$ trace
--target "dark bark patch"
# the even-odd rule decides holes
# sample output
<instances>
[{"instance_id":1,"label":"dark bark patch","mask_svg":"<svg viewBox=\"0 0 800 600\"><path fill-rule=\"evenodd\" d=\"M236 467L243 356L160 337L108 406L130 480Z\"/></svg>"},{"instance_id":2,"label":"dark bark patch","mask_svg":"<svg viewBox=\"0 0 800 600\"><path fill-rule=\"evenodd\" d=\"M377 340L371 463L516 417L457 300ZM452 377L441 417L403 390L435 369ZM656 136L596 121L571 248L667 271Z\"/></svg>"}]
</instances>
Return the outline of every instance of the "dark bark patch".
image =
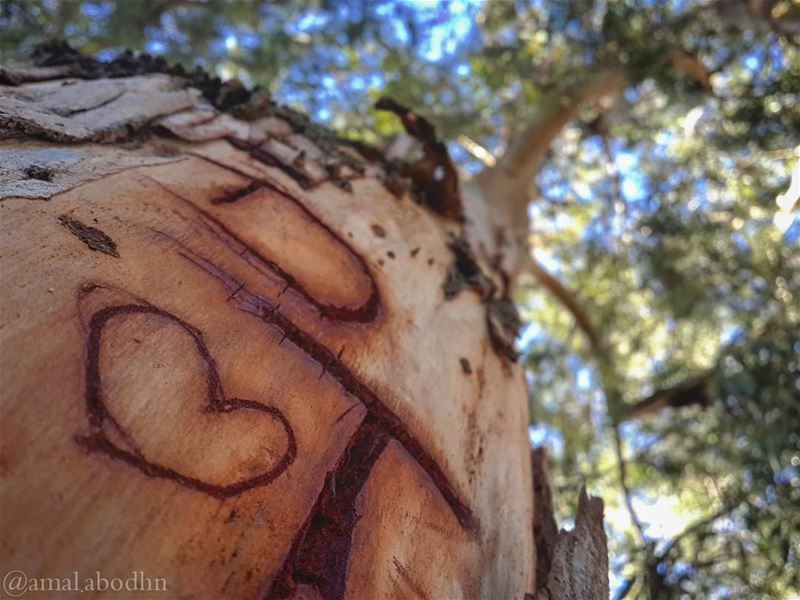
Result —
<instances>
[{"instance_id":1,"label":"dark bark patch","mask_svg":"<svg viewBox=\"0 0 800 600\"><path fill-rule=\"evenodd\" d=\"M381 238L385 238L386 236L386 232L384 228L377 224L373 224L372 223L371 228L375 236Z\"/></svg>"},{"instance_id":2,"label":"dark bark patch","mask_svg":"<svg viewBox=\"0 0 800 600\"><path fill-rule=\"evenodd\" d=\"M472 370L471 365L468 359L461 357L459 360L462 370L466 375L470 375L472 374Z\"/></svg>"},{"instance_id":3,"label":"dark bark patch","mask_svg":"<svg viewBox=\"0 0 800 600\"><path fill-rule=\"evenodd\" d=\"M222 204L234 203L242 198L251 194L258 190L261 187L258 181L253 181L247 186L235 189L220 197L211 200L211 204L217 205Z\"/></svg>"},{"instance_id":4,"label":"dark bark patch","mask_svg":"<svg viewBox=\"0 0 800 600\"><path fill-rule=\"evenodd\" d=\"M326 475L324 487L294 542L279 572L272 583L266 597L275 600L291 597L297 584L311 585L325 598L344 598L347 571L346 567L352 543L353 532L360 517L357 510L357 501L375 465L385 449L390 437L374 417L368 415L353 436L336 468Z\"/></svg>"},{"instance_id":5,"label":"dark bark patch","mask_svg":"<svg viewBox=\"0 0 800 600\"><path fill-rule=\"evenodd\" d=\"M50 168L40 165L33 164L26 168L24 172L27 178L50 182L53 177L53 172Z\"/></svg>"},{"instance_id":6,"label":"dark bark patch","mask_svg":"<svg viewBox=\"0 0 800 600\"><path fill-rule=\"evenodd\" d=\"M488 331L493 348L496 352L512 361L516 361L519 355L514 344L516 338L522 325L521 320L514 304L510 299L504 298L491 299L486 302L486 315Z\"/></svg>"},{"instance_id":7,"label":"dark bark patch","mask_svg":"<svg viewBox=\"0 0 800 600\"><path fill-rule=\"evenodd\" d=\"M411 179L413 184L412 193L419 202L442 216L459 221L463 221L463 214L457 174L453 163L449 156L446 145L438 139L432 124L406 107L388 98L383 97L376 104L377 109L393 112L400 118L407 132L422 143L423 157L415 162L402 165L400 169L401 174Z\"/></svg>"},{"instance_id":8,"label":"dark bark patch","mask_svg":"<svg viewBox=\"0 0 800 600\"><path fill-rule=\"evenodd\" d=\"M66 215L60 215L59 220L67 229L92 250L100 252L114 257L119 258L117 246L113 239L99 229L84 224L78 220Z\"/></svg>"},{"instance_id":9,"label":"dark bark patch","mask_svg":"<svg viewBox=\"0 0 800 600\"><path fill-rule=\"evenodd\" d=\"M410 253L410 257L413 258L417 255L420 249L419 247L414 247L416 248L411 249L409 255Z\"/></svg>"},{"instance_id":10,"label":"dark bark patch","mask_svg":"<svg viewBox=\"0 0 800 600\"><path fill-rule=\"evenodd\" d=\"M481 270L466 240L459 238L448 244L454 256L454 261L448 273L443 286L445 298L452 299L465 289L472 289L479 293L483 299L491 296L495 290L496 286Z\"/></svg>"},{"instance_id":11,"label":"dark bark patch","mask_svg":"<svg viewBox=\"0 0 800 600\"><path fill-rule=\"evenodd\" d=\"M443 285L444 294L446 299L454 298L465 289L477 292L486 308L486 324L492 346L496 353L514 362L518 357L514 342L521 327L521 321L515 306L507 295L507 290L501 290L482 270L465 239L459 238L449 243L454 259Z\"/></svg>"},{"instance_id":12,"label":"dark bark patch","mask_svg":"<svg viewBox=\"0 0 800 600\"><path fill-rule=\"evenodd\" d=\"M324 162L322 166L329 176L328 181L337 187L347 192L352 192L352 185L350 181L341 176L343 164L339 161L340 157L339 154L334 154L331 162Z\"/></svg>"},{"instance_id":13,"label":"dark bark patch","mask_svg":"<svg viewBox=\"0 0 800 600\"><path fill-rule=\"evenodd\" d=\"M313 188L313 182L309 175L302 169L302 164L295 161L287 162L272 154L265 146L243 140L231 137L227 139L231 145L238 149L249 153L251 157L265 165L277 168L295 181L304 190Z\"/></svg>"}]
</instances>

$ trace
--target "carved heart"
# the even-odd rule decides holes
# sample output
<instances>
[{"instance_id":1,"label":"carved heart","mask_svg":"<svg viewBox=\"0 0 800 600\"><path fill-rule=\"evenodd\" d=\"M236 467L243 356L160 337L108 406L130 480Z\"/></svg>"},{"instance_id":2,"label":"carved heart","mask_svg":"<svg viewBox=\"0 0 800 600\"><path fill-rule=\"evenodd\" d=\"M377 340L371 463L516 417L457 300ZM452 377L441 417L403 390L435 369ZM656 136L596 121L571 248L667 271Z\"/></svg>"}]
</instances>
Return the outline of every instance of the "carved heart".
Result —
<instances>
[{"instance_id":1,"label":"carved heart","mask_svg":"<svg viewBox=\"0 0 800 600\"><path fill-rule=\"evenodd\" d=\"M102 286L92 284L83 288L80 300L87 336L85 396L91 432L77 438L89 450L104 452L135 467L148 476L168 478L182 485L221 498L233 496L255 487L268 484L286 470L296 457L297 447L292 427L279 409L251 400L225 397L217 367L199 330L176 316L140 300ZM286 436L286 450L276 456L274 439Z\"/></svg>"}]
</instances>

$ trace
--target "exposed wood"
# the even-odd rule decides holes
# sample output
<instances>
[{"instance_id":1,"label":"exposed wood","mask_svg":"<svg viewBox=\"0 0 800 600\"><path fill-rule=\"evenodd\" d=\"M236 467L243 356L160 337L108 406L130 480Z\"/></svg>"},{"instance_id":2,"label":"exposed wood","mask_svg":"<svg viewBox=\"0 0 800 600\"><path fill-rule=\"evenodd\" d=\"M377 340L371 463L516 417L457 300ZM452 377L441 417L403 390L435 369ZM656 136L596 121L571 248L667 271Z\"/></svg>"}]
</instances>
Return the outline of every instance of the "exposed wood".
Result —
<instances>
[{"instance_id":1,"label":"exposed wood","mask_svg":"<svg viewBox=\"0 0 800 600\"><path fill-rule=\"evenodd\" d=\"M567 598L575 600L595 600L608 597L609 582L608 577L607 539L603 527L603 503L601 499L587 496L585 489L581 490L574 529L570 531L561 530L554 547L551 568L546 585L538 590L535 596L536 600L558 600Z\"/></svg>"},{"instance_id":2,"label":"exposed wood","mask_svg":"<svg viewBox=\"0 0 800 600\"><path fill-rule=\"evenodd\" d=\"M167 597L519 598L533 590L532 486L527 435L527 396L521 369L492 343L490 298L469 287L447 299L443 288L456 260L451 246L461 227L389 188L385 166L348 145L300 124L301 120L272 106L265 117L242 120L220 111L174 77L155 74L131 78L67 79L0 88L3 140L0 200L3 287L0 338L0 441L1 565L37 577L63 577L74 572L124 578L134 569L167 581ZM79 113L62 110L63 93L80 99L87 92ZM568 571L573 541L554 555ZM578 513L581 530L594 521ZM15 80L37 79L35 68Z\"/></svg>"},{"instance_id":3,"label":"exposed wood","mask_svg":"<svg viewBox=\"0 0 800 600\"><path fill-rule=\"evenodd\" d=\"M526 594L526 600L596 599L608 598L607 553L607 542L603 528L603 504L600 499L587 497L585 489L581 490L575 527L570 533L563 530L559 533L554 515L552 483L548 463L548 455L545 448L539 447L532 450L532 469L534 484L535 511L533 524L534 540L536 551L536 590L534 594Z\"/></svg>"},{"instance_id":4,"label":"exposed wood","mask_svg":"<svg viewBox=\"0 0 800 600\"><path fill-rule=\"evenodd\" d=\"M546 587L552 566L553 557L558 537L558 529L554 513L552 484L548 462L548 455L545 448L539 447L532 450L532 474L534 485L534 502L536 509L534 513L533 529L536 552L536 569L535 578L537 591Z\"/></svg>"}]
</instances>

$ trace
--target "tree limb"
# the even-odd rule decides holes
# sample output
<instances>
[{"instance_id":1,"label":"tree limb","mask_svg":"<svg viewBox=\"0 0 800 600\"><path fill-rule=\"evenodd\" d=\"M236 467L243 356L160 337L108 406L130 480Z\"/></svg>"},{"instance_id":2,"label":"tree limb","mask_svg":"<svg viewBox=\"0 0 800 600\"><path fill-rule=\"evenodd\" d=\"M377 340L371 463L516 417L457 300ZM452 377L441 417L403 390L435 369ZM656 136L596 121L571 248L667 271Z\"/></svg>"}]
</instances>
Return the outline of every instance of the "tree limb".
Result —
<instances>
[{"instance_id":1,"label":"tree limb","mask_svg":"<svg viewBox=\"0 0 800 600\"><path fill-rule=\"evenodd\" d=\"M688 536L709 526L719 519L727 516L740 505L737 504L725 505L717 511L697 521L676 535L668 544L655 558L659 562L665 560L678 544L682 540Z\"/></svg>"},{"instance_id":2,"label":"tree limb","mask_svg":"<svg viewBox=\"0 0 800 600\"><path fill-rule=\"evenodd\" d=\"M485 148L464 134L460 134L457 139L458 143L468 152L483 163L486 167L493 167L497 162L494 156Z\"/></svg>"},{"instance_id":3,"label":"tree limb","mask_svg":"<svg viewBox=\"0 0 800 600\"><path fill-rule=\"evenodd\" d=\"M714 372L711 370L683 381L671 387L659 390L632 405L626 413L622 415L621 422L634 420L654 414L668 407L677 408L694 405L699 405L705 409L711 402L711 398L708 393L707 385Z\"/></svg>"},{"instance_id":4,"label":"tree limb","mask_svg":"<svg viewBox=\"0 0 800 600\"><path fill-rule=\"evenodd\" d=\"M488 166L473 179L485 207L476 218L488 219L492 238L482 240L488 260L512 282L524 267L528 250L529 224L527 210L530 199L530 185L543 160L550 150L553 141L568 123L575 119L586 104L621 92L627 79L621 70L608 70L570 90L552 94L543 100L538 118L518 134L505 153L494 166Z\"/></svg>"},{"instance_id":5,"label":"tree limb","mask_svg":"<svg viewBox=\"0 0 800 600\"><path fill-rule=\"evenodd\" d=\"M574 293L569 290L550 273L531 254L530 259L525 266L527 271L533 276L535 280L552 294L570 313L574 318L578 326L586 337L593 350L599 350L601 346L601 341L587 313L584 311Z\"/></svg>"},{"instance_id":6,"label":"tree limb","mask_svg":"<svg viewBox=\"0 0 800 600\"><path fill-rule=\"evenodd\" d=\"M617 424L613 424L613 429L614 447L617 460L618 473L619 483L623 493L624 501L632 523L637 531L642 542L649 554L647 539L644 531L644 527L633 505L632 495L629 487L627 483L627 464L624 458L622 443L622 438Z\"/></svg>"},{"instance_id":7,"label":"tree limb","mask_svg":"<svg viewBox=\"0 0 800 600\"><path fill-rule=\"evenodd\" d=\"M536 174L542 161L549 151L553 141L558 136L565 126L577 117L584 106L608 96L615 96L621 92L627 80L625 75L620 69L611 69L591 78L568 91L562 91L543 100L539 118L524 129L517 135L495 167L486 170L485 173L492 172L492 179L504 179L517 195L523 195L527 201L527 190L531 180Z\"/></svg>"}]
</instances>

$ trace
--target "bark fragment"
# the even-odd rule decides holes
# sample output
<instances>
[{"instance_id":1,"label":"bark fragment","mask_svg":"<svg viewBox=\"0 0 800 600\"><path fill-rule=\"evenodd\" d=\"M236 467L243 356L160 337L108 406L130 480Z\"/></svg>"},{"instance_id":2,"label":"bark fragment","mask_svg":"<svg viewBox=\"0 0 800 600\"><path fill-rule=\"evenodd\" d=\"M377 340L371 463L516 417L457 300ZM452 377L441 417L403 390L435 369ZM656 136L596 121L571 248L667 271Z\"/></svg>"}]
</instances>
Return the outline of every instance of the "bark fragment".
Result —
<instances>
[{"instance_id":1,"label":"bark fragment","mask_svg":"<svg viewBox=\"0 0 800 600\"><path fill-rule=\"evenodd\" d=\"M65 215L61 215L59 220L65 227L92 250L101 252L119 259L119 256L116 244L113 239L99 229L84 224L78 220Z\"/></svg>"},{"instance_id":2,"label":"bark fragment","mask_svg":"<svg viewBox=\"0 0 800 600\"><path fill-rule=\"evenodd\" d=\"M514 345L517 336L523 324L513 302L507 298L491 299L486 302L487 325L493 348L499 355L504 356L513 362L517 360L519 354Z\"/></svg>"},{"instance_id":3,"label":"bark fragment","mask_svg":"<svg viewBox=\"0 0 800 600\"><path fill-rule=\"evenodd\" d=\"M223 111L249 101L252 93L237 79L224 82L218 77L213 77L198 67L188 73L181 64L169 65L163 57L154 57L145 53L136 55L128 49L110 62L104 62L90 56L83 55L63 40L43 43L35 48L32 55L34 65L38 67L63 67L60 77L66 76L89 80L103 78L119 78L156 73L178 76L187 79L188 86L200 90L203 96L215 107Z\"/></svg>"},{"instance_id":4,"label":"bark fragment","mask_svg":"<svg viewBox=\"0 0 800 600\"><path fill-rule=\"evenodd\" d=\"M0 199L15 198L46 199L93 179L124 170L145 165L162 164L179 160L180 156L172 156L152 152L147 154L113 146L78 145L67 147L54 147L50 144L30 142L22 146L12 140L0 142Z\"/></svg>"},{"instance_id":5,"label":"bark fragment","mask_svg":"<svg viewBox=\"0 0 800 600\"><path fill-rule=\"evenodd\" d=\"M558 535L558 530L554 514L550 472L548 464L548 457L546 449L541 446L532 450L532 470L534 486L534 512L533 531L536 550L536 579L537 590L545 588L552 563L554 551Z\"/></svg>"},{"instance_id":6,"label":"bark fragment","mask_svg":"<svg viewBox=\"0 0 800 600\"><path fill-rule=\"evenodd\" d=\"M454 256L454 260L443 285L444 294L446 299L454 298L465 289L473 290L479 294L486 309L486 325L492 346L496 353L514 362L518 357L514 342L522 324L514 303L500 289L491 278L484 273L477 261L467 241L461 237L452 241L449 246Z\"/></svg>"},{"instance_id":7,"label":"bark fragment","mask_svg":"<svg viewBox=\"0 0 800 600\"><path fill-rule=\"evenodd\" d=\"M58 142L73 142L129 140L133 133L144 130L154 119L193 107L199 92L185 89L181 80L162 75L148 76L136 76L120 80L103 79L91 82L84 87L71 84L66 80L40 83L35 86L7 87L0 89L0 138L19 136L41 138Z\"/></svg>"},{"instance_id":8,"label":"bark fragment","mask_svg":"<svg viewBox=\"0 0 800 600\"><path fill-rule=\"evenodd\" d=\"M472 373L472 369L471 364L467 358L461 357L459 360L462 370L466 375L471 375Z\"/></svg>"},{"instance_id":9,"label":"bark fragment","mask_svg":"<svg viewBox=\"0 0 800 600\"><path fill-rule=\"evenodd\" d=\"M469 246L468 242L462 238L452 241L449 245L454 257L454 261L448 272L447 277L443 285L445 298L452 299L465 289L471 289L475 291L484 299L489 298L494 292L496 287L493 281L483 273Z\"/></svg>"},{"instance_id":10,"label":"bark fragment","mask_svg":"<svg viewBox=\"0 0 800 600\"><path fill-rule=\"evenodd\" d=\"M459 221L463 220L463 214L457 173L448 153L446 145L437 138L432 124L406 107L388 98L381 98L376 104L377 109L393 112L400 118L407 132L421 142L423 151L423 158L401 167L401 173L413 181L415 194L420 202L442 216Z\"/></svg>"},{"instance_id":11,"label":"bark fragment","mask_svg":"<svg viewBox=\"0 0 800 600\"><path fill-rule=\"evenodd\" d=\"M572 531L561 530L553 547L551 567L545 585L539 588L535 596L536 600L595 600L601 598L608 598L608 569L607 540L603 527L603 503L601 499L587 496L585 488L581 489L575 526Z\"/></svg>"},{"instance_id":12,"label":"bark fragment","mask_svg":"<svg viewBox=\"0 0 800 600\"><path fill-rule=\"evenodd\" d=\"M224 82L198 68L192 71L168 63L162 58L125 51L113 60L104 62L76 51L62 40L36 46L29 62L3 65L0 69L0 83L8 86L0 91L0 137L32 137L62 143L140 141L159 133L193 142L227 138L248 146L255 158L285 171L307 189L327 181L345 191L352 191L351 179L367 175L368 170L382 169L381 180L396 196L408 189L408 182L377 149L346 139L310 121L307 116L274 102L268 93L258 88L248 89L238 80ZM36 87L23 85L31 82L46 82Z\"/></svg>"}]
</instances>

